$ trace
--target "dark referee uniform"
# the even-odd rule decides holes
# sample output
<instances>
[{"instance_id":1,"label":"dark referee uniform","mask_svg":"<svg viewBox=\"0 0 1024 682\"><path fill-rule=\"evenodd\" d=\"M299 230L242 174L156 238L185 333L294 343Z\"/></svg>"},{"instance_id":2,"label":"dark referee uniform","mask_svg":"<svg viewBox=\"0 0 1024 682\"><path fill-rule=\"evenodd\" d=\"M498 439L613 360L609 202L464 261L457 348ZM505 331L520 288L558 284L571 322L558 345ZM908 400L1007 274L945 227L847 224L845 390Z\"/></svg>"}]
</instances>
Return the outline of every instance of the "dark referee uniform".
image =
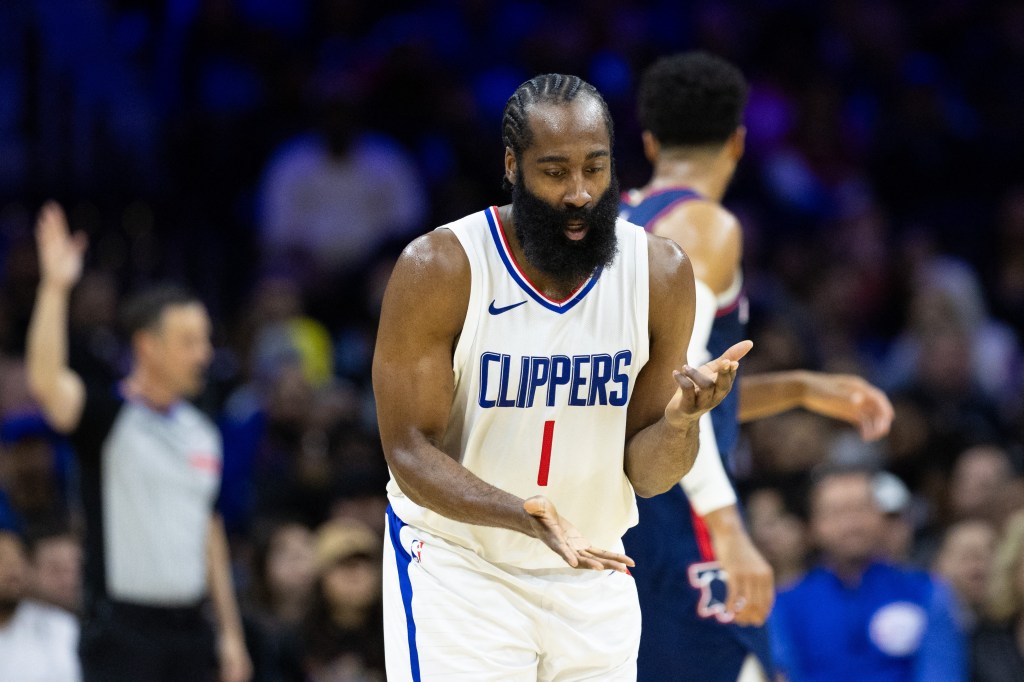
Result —
<instances>
[{"instance_id":1,"label":"dark referee uniform","mask_svg":"<svg viewBox=\"0 0 1024 682\"><path fill-rule=\"evenodd\" d=\"M156 411L137 399L125 399L114 386L88 389L79 427L70 435L80 461L83 504L86 516L85 610L80 643L84 680L208 680L216 674L216 651L213 631L200 607L207 594L207 530L220 484L221 442L217 428L200 411L183 399L166 411Z\"/></svg>"}]
</instances>

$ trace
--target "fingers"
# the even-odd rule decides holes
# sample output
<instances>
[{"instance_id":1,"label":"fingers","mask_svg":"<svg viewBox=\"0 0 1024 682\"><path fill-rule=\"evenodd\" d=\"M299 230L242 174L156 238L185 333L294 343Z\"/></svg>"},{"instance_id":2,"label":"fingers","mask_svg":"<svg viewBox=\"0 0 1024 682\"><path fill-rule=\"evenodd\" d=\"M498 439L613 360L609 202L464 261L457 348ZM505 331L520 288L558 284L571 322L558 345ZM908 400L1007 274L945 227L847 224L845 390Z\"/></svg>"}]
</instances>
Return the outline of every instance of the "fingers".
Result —
<instances>
[{"instance_id":1,"label":"fingers","mask_svg":"<svg viewBox=\"0 0 1024 682\"><path fill-rule=\"evenodd\" d=\"M610 569L619 570L610 565L605 565L607 563L592 556L585 550L578 552L578 564L575 568L591 570L598 570L598 571Z\"/></svg>"},{"instance_id":2,"label":"fingers","mask_svg":"<svg viewBox=\"0 0 1024 682\"><path fill-rule=\"evenodd\" d=\"M635 562L629 557L625 555L611 552L592 547L579 552L581 557L591 562L587 567L602 570L610 569L627 574L629 568L635 566ZM592 565L596 562L596 566Z\"/></svg>"},{"instance_id":3,"label":"fingers","mask_svg":"<svg viewBox=\"0 0 1024 682\"><path fill-rule=\"evenodd\" d=\"M772 576L770 570L766 572L742 573L734 576L730 575L727 579L727 593L726 610L734 615L736 623L740 625L761 625L766 621L774 601L774 593Z\"/></svg>"},{"instance_id":4,"label":"fingers","mask_svg":"<svg viewBox=\"0 0 1024 682\"><path fill-rule=\"evenodd\" d=\"M725 351L720 358L727 359L733 361L737 361L744 357L753 347L753 342L750 340L745 340L735 344Z\"/></svg>"},{"instance_id":5,"label":"fingers","mask_svg":"<svg viewBox=\"0 0 1024 682\"><path fill-rule=\"evenodd\" d=\"M56 202L51 200L45 203L41 209L38 217L37 226L40 233L48 237L59 237L67 234L67 221L62 207Z\"/></svg>"},{"instance_id":6,"label":"fingers","mask_svg":"<svg viewBox=\"0 0 1024 682\"><path fill-rule=\"evenodd\" d=\"M611 552L590 546L589 541L570 523L558 515L552 502L543 496L534 496L524 501L523 508L533 519L537 532L536 536L563 558L569 566L574 568L596 570L614 570L625 573L635 564L631 558L623 554Z\"/></svg>"},{"instance_id":7,"label":"fingers","mask_svg":"<svg viewBox=\"0 0 1024 682\"><path fill-rule=\"evenodd\" d=\"M894 417L894 410L889 400L883 392L865 381L863 386L850 398L858 412L858 425L862 439L866 441L878 440L888 434Z\"/></svg>"}]
</instances>

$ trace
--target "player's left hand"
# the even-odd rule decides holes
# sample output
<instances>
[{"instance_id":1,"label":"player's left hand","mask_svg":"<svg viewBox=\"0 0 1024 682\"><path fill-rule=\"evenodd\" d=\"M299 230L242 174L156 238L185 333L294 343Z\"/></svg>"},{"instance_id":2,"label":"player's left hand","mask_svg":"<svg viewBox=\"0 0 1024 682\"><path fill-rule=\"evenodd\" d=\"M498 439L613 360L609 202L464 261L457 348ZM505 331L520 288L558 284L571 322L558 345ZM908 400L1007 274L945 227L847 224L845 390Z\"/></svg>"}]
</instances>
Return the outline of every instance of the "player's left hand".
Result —
<instances>
[{"instance_id":1,"label":"player's left hand","mask_svg":"<svg viewBox=\"0 0 1024 682\"><path fill-rule=\"evenodd\" d=\"M894 410L889 400L883 392L863 379L854 375L805 372L805 392L803 403L805 408L819 414L848 422L858 428L861 436L865 441L873 441L888 435L894 416Z\"/></svg>"},{"instance_id":2,"label":"player's left hand","mask_svg":"<svg viewBox=\"0 0 1024 682\"><path fill-rule=\"evenodd\" d=\"M533 526L534 536L543 541L569 565L574 568L597 570L613 570L628 574L628 568L636 565L629 556L594 547L573 524L558 513L552 501L540 495L525 499L523 507L529 516Z\"/></svg>"},{"instance_id":3,"label":"player's left hand","mask_svg":"<svg viewBox=\"0 0 1024 682\"><path fill-rule=\"evenodd\" d=\"M684 364L682 371L674 371L673 376L679 387L665 410L665 417L671 423L679 425L695 422L701 415L717 406L732 389L739 366L739 360L747 354L754 344L750 341L746 340L733 345L718 358L696 368Z\"/></svg>"},{"instance_id":4,"label":"player's left hand","mask_svg":"<svg viewBox=\"0 0 1024 682\"><path fill-rule=\"evenodd\" d=\"M727 593L726 610L734 615L734 622L739 625L762 625L766 621L774 603L774 576L772 568L756 548L744 530L724 535L711 535L716 557L726 574Z\"/></svg>"},{"instance_id":5,"label":"player's left hand","mask_svg":"<svg viewBox=\"0 0 1024 682\"><path fill-rule=\"evenodd\" d=\"M219 654L220 682L249 682L253 674L253 666L247 651L243 637L239 634L223 634L219 640Z\"/></svg>"}]
</instances>

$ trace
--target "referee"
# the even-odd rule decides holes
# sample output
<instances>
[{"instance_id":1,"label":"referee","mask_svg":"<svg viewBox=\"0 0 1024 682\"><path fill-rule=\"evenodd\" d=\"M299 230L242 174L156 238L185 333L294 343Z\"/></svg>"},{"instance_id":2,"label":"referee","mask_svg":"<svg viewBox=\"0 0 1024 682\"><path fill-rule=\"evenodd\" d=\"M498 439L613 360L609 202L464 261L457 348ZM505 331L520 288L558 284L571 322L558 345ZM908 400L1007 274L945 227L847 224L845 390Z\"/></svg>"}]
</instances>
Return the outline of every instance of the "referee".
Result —
<instances>
[{"instance_id":1,"label":"referee","mask_svg":"<svg viewBox=\"0 0 1024 682\"><path fill-rule=\"evenodd\" d=\"M143 293L122 310L131 339L132 365L129 375L116 386L88 386L68 367L67 322L69 293L81 274L86 241L84 233L70 234L62 208L51 202L41 210L36 233L41 279L28 336L27 363L29 385L51 427L70 436L79 459L86 521L85 611L79 648L85 682L129 681L168 682L214 680L218 676L226 682L244 682L252 676L229 572L229 558L223 526L213 507L220 483L221 443L214 425L185 399L200 392L211 355L209 316L200 302L179 289L163 288ZM210 628L202 607L208 596L212 603L217 629Z\"/></svg>"}]
</instances>

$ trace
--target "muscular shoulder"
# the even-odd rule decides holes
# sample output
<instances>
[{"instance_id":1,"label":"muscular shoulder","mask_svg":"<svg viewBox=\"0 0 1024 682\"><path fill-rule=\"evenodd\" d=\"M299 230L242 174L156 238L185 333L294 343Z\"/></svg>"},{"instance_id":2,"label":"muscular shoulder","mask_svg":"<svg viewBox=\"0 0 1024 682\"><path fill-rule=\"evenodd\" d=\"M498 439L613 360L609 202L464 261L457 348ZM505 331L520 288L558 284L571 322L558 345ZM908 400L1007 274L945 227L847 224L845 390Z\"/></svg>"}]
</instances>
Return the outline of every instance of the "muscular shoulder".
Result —
<instances>
[{"instance_id":1,"label":"muscular shoulder","mask_svg":"<svg viewBox=\"0 0 1024 682\"><path fill-rule=\"evenodd\" d=\"M690 259L680 246L672 240L648 233L649 293L652 332L656 330L656 322L663 320L674 320L678 317L685 318L686 314L679 311L689 309L691 317L694 303L694 274Z\"/></svg>"},{"instance_id":2,"label":"muscular shoulder","mask_svg":"<svg viewBox=\"0 0 1024 682\"><path fill-rule=\"evenodd\" d=\"M709 285L716 294L726 291L732 283L739 266L742 253L742 232L740 224L736 216L716 202L701 200L685 202L660 219L651 229L654 233L672 240L684 250L690 258L695 276Z\"/></svg>"},{"instance_id":3,"label":"muscular shoulder","mask_svg":"<svg viewBox=\"0 0 1024 682\"><path fill-rule=\"evenodd\" d=\"M396 275L400 272L410 276L436 278L452 283L464 279L468 285L470 274L470 265L465 252L454 233L446 228L429 232L413 240L403 251L396 264Z\"/></svg>"},{"instance_id":4,"label":"muscular shoulder","mask_svg":"<svg viewBox=\"0 0 1024 682\"><path fill-rule=\"evenodd\" d=\"M382 312L384 321L419 326L423 332L455 333L462 325L468 305L471 282L470 264L466 253L455 234L449 230L443 229L430 232L416 239L405 248L396 264L389 283ZM393 321L388 313L398 314Z\"/></svg>"},{"instance_id":5,"label":"muscular shoulder","mask_svg":"<svg viewBox=\"0 0 1024 682\"><path fill-rule=\"evenodd\" d=\"M692 280L692 265L687 254L680 245L670 239L653 234L647 233L649 267L652 288L682 283L687 279Z\"/></svg>"}]
</instances>

